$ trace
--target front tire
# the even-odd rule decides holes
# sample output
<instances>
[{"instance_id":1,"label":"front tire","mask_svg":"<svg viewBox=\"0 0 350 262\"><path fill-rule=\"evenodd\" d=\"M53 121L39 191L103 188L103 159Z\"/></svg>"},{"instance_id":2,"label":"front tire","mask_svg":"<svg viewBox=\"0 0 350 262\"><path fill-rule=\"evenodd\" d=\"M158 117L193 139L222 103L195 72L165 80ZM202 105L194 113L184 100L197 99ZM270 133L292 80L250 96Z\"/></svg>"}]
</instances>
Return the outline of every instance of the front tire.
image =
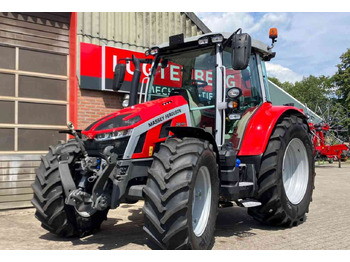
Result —
<instances>
[{"instance_id":1,"label":"front tire","mask_svg":"<svg viewBox=\"0 0 350 262\"><path fill-rule=\"evenodd\" d=\"M145 224L144 229L147 234L149 239L157 248L168 249L210 249L214 243L214 235L218 203L219 188L218 167L215 154L212 145L207 141L203 141L196 138L169 138L161 145L158 153L154 154L154 160L149 172L149 176L146 187L144 189L145 204L143 210L145 217Z\"/></svg>"},{"instance_id":2,"label":"front tire","mask_svg":"<svg viewBox=\"0 0 350 262\"><path fill-rule=\"evenodd\" d=\"M58 158L60 154L67 153L69 154L70 165L73 165L76 158L80 153L80 150L76 141L72 140L64 144L61 144L56 147L50 147L48 155L42 157L40 166L36 171L36 176L35 181L32 185L34 195L31 202L36 209L35 216L41 223L41 226L45 229L54 234L63 237L69 237L84 236L95 232L99 229L102 222L107 219L108 209L102 211L98 211L89 217L83 217L79 215L73 206L67 205L65 203L65 196L58 168Z\"/></svg>"},{"instance_id":3,"label":"front tire","mask_svg":"<svg viewBox=\"0 0 350 262\"><path fill-rule=\"evenodd\" d=\"M307 124L298 116L293 115L289 116L283 116L278 122L270 138L265 152L263 156L258 179L258 199L262 204L261 206L248 209L248 213L257 220L268 225L289 227L296 226L305 220L305 215L309 209L309 205L312 199L312 193L314 188L315 166L314 168L313 149L312 144L309 136Z\"/></svg>"}]
</instances>

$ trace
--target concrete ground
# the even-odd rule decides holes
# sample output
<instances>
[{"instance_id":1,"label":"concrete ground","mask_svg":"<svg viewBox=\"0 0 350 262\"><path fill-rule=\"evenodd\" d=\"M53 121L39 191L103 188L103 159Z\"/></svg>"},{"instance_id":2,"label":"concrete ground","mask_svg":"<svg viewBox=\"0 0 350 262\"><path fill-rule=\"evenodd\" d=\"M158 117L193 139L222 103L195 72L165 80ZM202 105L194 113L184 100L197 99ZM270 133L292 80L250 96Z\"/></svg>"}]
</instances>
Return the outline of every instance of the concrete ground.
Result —
<instances>
[{"instance_id":1,"label":"concrete ground","mask_svg":"<svg viewBox=\"0 0 350 262\"><path fill-rule=\"evenodd\" d=\"M318 166L316 163L316 187L306 222L297 227L287 229L264 226L252 219L243 208L236 207L221 209L218 216L217 228L215 236L216 241L213 249L288 249L306 249L310 250L331 249L350 249L350 206L350 163L343 164L342 169L338 168L336 163L328 164ZM0 249L22 249L27 250L31 249L60 250L77 249L81 250L112 249L126 249L130 250L141 249L148 249L144 233L142 229L143 223L143 215L141 211L143 201L133 205L123 205L118 209L110 211L108 220L103 223L99 232L93 235L78 239L65 239L57 237L40 227L40 223L34 218L34 209L13 210L0 212Z\"/></svg>"}]
</instances>

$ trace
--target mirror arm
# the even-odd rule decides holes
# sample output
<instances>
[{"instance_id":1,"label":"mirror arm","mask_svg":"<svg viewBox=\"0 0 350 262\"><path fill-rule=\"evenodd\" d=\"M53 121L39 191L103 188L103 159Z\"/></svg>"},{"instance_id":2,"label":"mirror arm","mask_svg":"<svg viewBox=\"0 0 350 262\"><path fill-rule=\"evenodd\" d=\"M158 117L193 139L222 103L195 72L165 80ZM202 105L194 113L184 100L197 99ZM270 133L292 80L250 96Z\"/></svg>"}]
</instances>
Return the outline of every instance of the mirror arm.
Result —
<instances>
[{"instance_id":1,"label":"mirror arm","mask_svg":"<svg viewBox=\"0 0 350 262\"><path fill-rule=\"evenodd\" d=\"M221 46L221 50L219 51L223 51L224 49L231 40L232 40L233 36L239 32L242 33L242 29L241 28L237 29L227 40L225 40Z\"/></svg>"}]
</instances>

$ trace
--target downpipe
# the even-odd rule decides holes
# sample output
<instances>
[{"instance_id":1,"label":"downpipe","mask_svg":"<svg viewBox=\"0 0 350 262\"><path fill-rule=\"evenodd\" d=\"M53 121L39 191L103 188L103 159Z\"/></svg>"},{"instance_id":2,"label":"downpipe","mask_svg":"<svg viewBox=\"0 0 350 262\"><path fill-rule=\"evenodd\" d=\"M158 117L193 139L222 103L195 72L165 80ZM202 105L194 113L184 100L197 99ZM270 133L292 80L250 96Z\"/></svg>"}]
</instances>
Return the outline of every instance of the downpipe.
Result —
<instances>
[{"instance_id":1,"label":"downpipe","mask_svg":"<svg viewBox=\"0 0 350 262\"><path fill-rule=\"evenodd\" d=\"M139 83L141 75L141 69L140 60L133 55L132 56L132 61L134 64L135 68L132 80L130 94L129 102L129 106L132 106L137 104L137 96Z\"/></svg>"}]
</instances>

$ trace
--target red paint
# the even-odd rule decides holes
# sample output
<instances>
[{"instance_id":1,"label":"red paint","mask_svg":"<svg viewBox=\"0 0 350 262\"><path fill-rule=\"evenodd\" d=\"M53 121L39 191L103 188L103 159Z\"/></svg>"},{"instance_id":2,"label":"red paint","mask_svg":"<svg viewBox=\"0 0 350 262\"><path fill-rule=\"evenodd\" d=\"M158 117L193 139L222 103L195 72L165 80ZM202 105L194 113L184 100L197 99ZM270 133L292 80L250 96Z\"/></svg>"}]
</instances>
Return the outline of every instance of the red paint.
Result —
<instances>
[{"instance_id":1,"label":"red paint","mask_svg":"<svg viewBox=\"0 0 350 262\"><path fill-rule=\"evenodd\" d=\"M247 126L240 149L238 155L241 156L255 155L259 155L263 154L266 148L268 141L275 126L277 122L281 115L287 111L293 112L299 115L303 115L300 110L294 107L290 106L273 106L269 103L265 102L260 107L255 113L250 120Z\"/></svg>"},{"instance_id":2,"label":"red paint","mask_svg":"<svg viewBox=\"0 0 350 262\"><path fill-rule=\"evenodd\" d=\"M102 47L97 45L84 43L80 43L80 75L85 76L102 78Z\"/></svg>"},{"instance_id":3,"label":"red paint","mask_svg":"<svg viewBox=\"0 0 350 262\"><path fill-rule=\"evenodd\" d=\"M158 116L170 110L181 106L187 104L186 100L181 96L173 96L171 97L150 101L130 107L125 108L118 111L109 115L105 118L99 121L88 131L82 131L83 134L92 139L98 134L103 133L107 133L120 130L131 129L144 123L149 120ZM111 129L101 130L95 130L99 125L119 115L128 115L123 120L125 121L137 116L138 116L142 119L133 125Z\"/></svg>"},{"instance_id":4,"label":"red paint","mask_svg":"<svg viewBox=\"0 0 350 262\"><path fill-rule=\"evenodd\" d=\"M124 58L132 58L132 55L140 59L142 59L146 58L145 54L141 52L137 52L129 50L106 46L105 49L105 78L112 79L113 79L114 75L114 71L115 65L116 65L118 60ZM131 82L132 80L134 70L134 66L132 62L128 62L127 66L124 80L127 81ZM141 75L140 81L141 83L142 79L146 77L146 74L149 74L151 66L150 64L141 64L141 70L142 74ZM119 62L125 64L125 60L124 62L123 60ZM146 57L149 58L154 58L152 57Z\"/></svg>"},{"instance_id":5,"label":"red paint","mask_svg":"<svg viewBox=\"0 0 350 262\"><path fill-rule=\"evenodd\" d=\"M76 69L77 57L76 42L77 44L77 13L72 11L70 19L69 42L69 121L73 123L74 126L77 126L77 107L78 93Z\"/></svg>"}]
</instances>

